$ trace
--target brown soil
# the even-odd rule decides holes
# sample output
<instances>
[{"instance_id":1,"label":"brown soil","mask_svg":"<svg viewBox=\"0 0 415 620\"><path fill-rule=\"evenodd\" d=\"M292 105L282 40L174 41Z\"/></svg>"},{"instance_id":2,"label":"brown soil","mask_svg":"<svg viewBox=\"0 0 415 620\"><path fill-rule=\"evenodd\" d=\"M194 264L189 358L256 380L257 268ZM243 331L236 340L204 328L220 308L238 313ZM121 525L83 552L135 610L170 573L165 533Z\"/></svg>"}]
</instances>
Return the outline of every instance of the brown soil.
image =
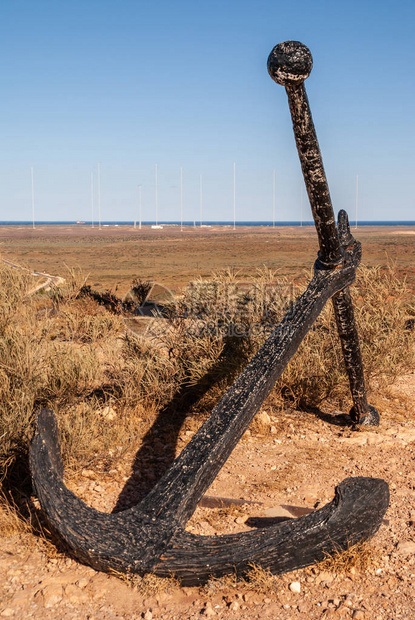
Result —
<instances>
[{"instance_id":1,"label":"brown soil","mask_svg":"<svg viewBox=\"0 0 415 620\"><path fill-rule=\"evenodd\" d=\"M398 379L387 401L378 397L375 403L382 415L380 429L364 432L352 432L342 411L302 412L290 410L280 414L267 407L268 416L253 424L257 432L247 431L207 493L208 497L237 499L237 506L215 506L219 500L203 502L188 523L188 529L201 535L252 529L259 524L257 517L297 516L300 508L311 510L332 499L335 485L350 475L382 477L390 484L391 502L383 526L366 547L351 550L342 564L341 559L271 579L257 570L251 584L230 579L209 582L204 588L183 588L173 582L149 581L142 583L96 572L29 533L4 533L0 550L0 616L18 618L147 618L272 618L278 620L318 618L395 620L414 617L415 601L415 426L412 402L415 391L415 373ZM248 272L263 263L282 267L284 273L298 273L299 269L311 266L316 249L313 231L279 230L238 231L220 230L187 231L182 238L176 230L134 232L115 229L89 235L83 229L60 230L50 227L29 234L27 230L0 230L7 258L61 276L63 261L73 266L75 254L85 272L91 271L93 284L127 286L133 277L152 278L171 286L181 286L193 276L232 264ZM78 477L68 479L66 484L90 504L103 511L111 511L121 491L130 503L134 498L134 487L124 488L131 476L134 454L125 455L114 470L106 468L104 458ZM414 241L402 231L371 229L359 231L370 265L385 261L385 248L409 276L414 277ZM196 431L196 421L188 418L181 432L176 452L180 451ZM289 586L298 582L301 592L293 592Z\"/></svg>"}]
</instances>

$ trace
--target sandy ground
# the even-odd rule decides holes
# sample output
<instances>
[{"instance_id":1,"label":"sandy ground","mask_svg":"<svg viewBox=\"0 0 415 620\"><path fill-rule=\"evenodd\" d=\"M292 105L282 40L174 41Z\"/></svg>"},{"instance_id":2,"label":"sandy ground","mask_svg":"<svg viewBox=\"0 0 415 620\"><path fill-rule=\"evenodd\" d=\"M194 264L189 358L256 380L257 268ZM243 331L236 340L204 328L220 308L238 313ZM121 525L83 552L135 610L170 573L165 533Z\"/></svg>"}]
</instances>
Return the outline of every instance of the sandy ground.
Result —
<instances>
[{"instance_id":1,"label":"sandy ground","mask_svg":"<svg viewBox=\"0 0 415 620\"><path fill-rule=\"evenodd\" d=\"M92 620L119 618L143 618L147 620L163 618L271 618L275 619L320 618L383 620L415 618L415 425L412 402L415 395L415 373L400 378L387 402L379 397L375 403L382 415L380 429L362 432L352 431L343 412L328 410L319 414L292 410L278 413L267 407L261 435L247 431L207 493L209 497L235 499L237 507L212 507L212 501L199 506L186 527L194 533L211 535L253 529L257 517L284 516L293 519L299 508L312 510L332 499L335 485L348 476L370 476L384 478L390 486L391 500L383 525L369 544L371 562L362 571L358 563L342 570L339 564L311 567L271 579L259 580L253 586L232 580L212 581L202 588L184 588L171 582L165 588L159 583L143 586L119 577L97 572L28 534L4 535L0 549L0 616L18 618L88 618ZM130 503L134 501L135 487L153 475L150 468L133 472L134 454L126 454L115 469L108 470L103 459L74 479L69 478L66 483L88 503L103 511L111 511L121 493ZM10 259L28 262L35 245L33 268L61 275L56 257L58 244L61 248L66 244L51 241L52 254L45 253L49 230L40 239L27 238L27 230L12 236L2 228L0 237ZM376 263L384 247L394 248L398 235L412 240L405 248L407 262L401 269L412 269L413 241L407 231L365 231L367 247L373 244L377 248L373 255L368 252L369 260ZM276 254L275 261L284 260L294 271L302 263L309 265L315 250L315 240L311 231L304 231L304 255ZM264 230L250 234L236 233L235 242L248 247L239 257L240 264L250 265L249 248L271 239L275 231ZM230 231L218 231L218 261L226 262ZM188 420L181 432L176 452L183 448L196 431L194 420ZM176 230L159 241L162 248L172 239L175 246L181 243ZM295 232L285 231L284 243L293 248L298 242ZM187 250L194 248L196 236L181 255L180 263L190 262ZM114 243L122 245L127 235L115 230ZM173 271L166 265L164 275L168 283ZM103 245L101 237L96 235L94 248ZM71 236L62 232L65 243L71 245ZM108 282L99 273L97 268L96 281ZM190 264L185 276L198 270ZM206 245L211 251L213 238ZM163 445L156 449L163 454Z\"/></svg>"}]
</instances>

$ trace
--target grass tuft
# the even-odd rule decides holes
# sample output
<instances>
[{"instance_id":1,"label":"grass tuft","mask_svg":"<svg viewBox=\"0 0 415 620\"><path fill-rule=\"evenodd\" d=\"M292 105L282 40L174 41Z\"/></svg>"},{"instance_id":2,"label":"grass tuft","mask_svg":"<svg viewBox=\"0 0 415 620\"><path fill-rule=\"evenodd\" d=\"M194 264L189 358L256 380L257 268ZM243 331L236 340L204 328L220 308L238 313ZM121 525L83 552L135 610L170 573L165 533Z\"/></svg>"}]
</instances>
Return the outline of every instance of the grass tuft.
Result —
<instances>
[{"instance_id":1,"label":"grass tuft","mask_svg":"<svg viewBox=\"0 0 415 620\"><path fill-rule=\"evenodd\" d=\"M377 566L380 554L378 550L371 541L364 541L351 546L346 550L336 550L316 565L315 570L321 572L325 571L337 574L345 574L356 571L362 573L375 566Z\"/></svg>"}]
</instances>

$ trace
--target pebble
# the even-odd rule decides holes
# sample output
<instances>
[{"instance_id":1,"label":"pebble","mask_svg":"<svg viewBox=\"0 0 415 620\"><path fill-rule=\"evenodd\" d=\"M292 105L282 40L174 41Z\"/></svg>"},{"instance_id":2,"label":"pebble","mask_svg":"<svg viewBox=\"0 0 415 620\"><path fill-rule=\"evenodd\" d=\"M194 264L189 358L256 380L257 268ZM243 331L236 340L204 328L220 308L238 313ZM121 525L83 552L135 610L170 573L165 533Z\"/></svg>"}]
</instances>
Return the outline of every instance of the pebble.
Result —
<instances>
[{"instance_id":1,"label":"pebble","mask_svg":"<svg viewBox=\"0 0 415 620\"><path fill-rule=\"evenodd\" d=\"M144 614L143 618L145 619L143 620L151 620L153 619L153 615L151 611L149 610L147 610Z\"/></svg>"},{"instance_id":2,"label":"pebble","mask_svg":"<svg viewBox=\"0 0 415 620\"><path fill-rule=\"evenodd\" d=\"M293 582L289 585L289 589L291 590L291 592L298 594L301 592L301 586L300 582Z\"/></svg>"},{"instance_id":3,"label":"pebble","mask_svg":"<svg viewBox=\"0 0 415 620\"><path fill-rule=\"evenodd\" d=\"M0 615L3 617L11 617L15 615L15 610L11 608L5 608L1 613Z\"/></svg>"},{"instance_id":4,"label":"pebble","mask_svg":"<svg viewBox=\"0 0 415 620\"><path fill-rule=\"evenodd\" d=\"M334 578L333 574L327 571L322 571L316 578L316 583L319 584L324 582L328 584L332 582Z\"/></svg>"},{"instance_id":5,"label":"pebble","mask_svg":"<svg viewBox=\"0 0 415 620\"><path fill-rule=\"evenodd\" d=\"M211 617L216 616L216 613L212 606L210 602L207 602L203 611L203 613L205 616L209 616Z\"/></svg>"},{"instance_id":6,"label":"pebble","mask_svg":"<svg viewBox=\"0 0 415 620\"><path fill-rule=\"evenodd\" d=\"M81 473L82 477L89 479L91 479L91 480L95 478L95 473L91 470L87 469L83 469Z\"/></svg>"},{"instance_id":7,"label":"pebble","mask_svg":"<svg viewBox=\"0 0 415 620\"><path fill-rule=\"evenodd\" d=\"M113 421L117 416L117 412L111 407L107 406L102 409L101 414L103 417L109 421Z\"/></svg>"},{"instance_id":8,"label":"pebble","mask_svg":"<svg viewBox=\"0 0 415 620\"><path fill-rule=\"evenodd\" d=\"M43 593L45 608L49 608L54 606L61 602L63 596L62 585L57 585L52 584L43 588L42 593Z\"/></svg>"},{"instance_id":9,"label":"pebble","mask_svg":"<svg viewBox=\"0 0 415 620\"><path fill-rule=\"evenodd\" d=\"M402 541L397 544L396 550L399 554L404 555L410 555L415 553L415 542L408 541L406 542Z\"/></svg>"}]
</instances>

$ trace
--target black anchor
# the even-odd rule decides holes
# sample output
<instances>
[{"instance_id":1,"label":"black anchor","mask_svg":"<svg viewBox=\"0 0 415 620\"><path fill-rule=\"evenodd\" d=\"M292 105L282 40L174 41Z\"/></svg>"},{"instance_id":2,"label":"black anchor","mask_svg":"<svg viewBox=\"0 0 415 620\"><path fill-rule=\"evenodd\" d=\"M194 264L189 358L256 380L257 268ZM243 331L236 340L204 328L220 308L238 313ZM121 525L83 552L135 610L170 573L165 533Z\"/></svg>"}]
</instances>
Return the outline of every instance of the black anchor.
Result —
<instances>
[{"instance_id":1,"label":"black anchor","mask_svg":"<svg viewBox=\"0 0 415 620\"><path fill-rule=\"evenodd\" d=\"M30 462L34 488L49 522L79 559L100 570L112 570L142 574L152 572L160 576L176 575L184 585L201 584L209 578L235 571L239 574L247 572L254 563L279 573L303 567L322 559L326 554L366 539L378 531L389 502L389 486L381 479L358 477L346 479L336 487L334 499L324 507L305 516L255 531L219 536L196 536L186 531L185 526L203 495L213 481L329 299L333 302L354 404L350 415L357 425L377 425L379 417L375 409L367 404L359 345L348 286L353 283L361 255L361 245L351 236L346 212L341 211L336 225L319 148L303 82L311 71L312 59L309 50L299 42L285 42L275 47L267 62L272 79L286 86L298 149L319 239L320 251L310 284L238 378L224 395L208 419L153 489L140 503L122 512L106 514L89 507L65 486L55 414L45 408L38 413L36 431L31 447Z\"/></svg>"}]
</instances>

